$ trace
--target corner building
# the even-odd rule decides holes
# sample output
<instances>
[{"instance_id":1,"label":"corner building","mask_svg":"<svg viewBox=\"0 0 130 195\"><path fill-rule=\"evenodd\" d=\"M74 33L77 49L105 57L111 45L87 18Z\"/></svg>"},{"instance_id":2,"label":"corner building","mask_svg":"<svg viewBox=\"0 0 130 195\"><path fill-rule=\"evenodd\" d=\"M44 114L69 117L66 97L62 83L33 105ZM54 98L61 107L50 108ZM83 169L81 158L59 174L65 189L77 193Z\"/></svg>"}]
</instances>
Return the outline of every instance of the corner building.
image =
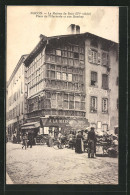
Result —
<instances>
[{"instance_id":1,"label":"corner building","mask_svg":"<svg viewBox=\"0 0 130 195\"><path fill-rule=\"evenodd\" d=\"M47 37L43 35L40 35L40 41L24 62L27 69L28 103L27 120L25 125L23 125L23 129L30 128L32 127L38 129L40 126L40 131L47 134L51 131L56 131L60 130L65 131L69 126L69 122L72 118L77 121L85 121L86 126L90 125L94 126L98 129L102 129L106 130L110 128L111 124L111 117L116 114L113 113L112 104L110 99L116 101L118 94L118 88L115 83L118 75L118 64L117 60L118 46L116 43L88 33L81 34L75 34L51 37ZM114 89L112 94L110 87L116 87L116 93ZM115 65L115 69L112 75L112 69ZM111 64L111 59L113 59L113 64ZM118 118L117 113L116 118Z\"/></svg>"}]
</instances>

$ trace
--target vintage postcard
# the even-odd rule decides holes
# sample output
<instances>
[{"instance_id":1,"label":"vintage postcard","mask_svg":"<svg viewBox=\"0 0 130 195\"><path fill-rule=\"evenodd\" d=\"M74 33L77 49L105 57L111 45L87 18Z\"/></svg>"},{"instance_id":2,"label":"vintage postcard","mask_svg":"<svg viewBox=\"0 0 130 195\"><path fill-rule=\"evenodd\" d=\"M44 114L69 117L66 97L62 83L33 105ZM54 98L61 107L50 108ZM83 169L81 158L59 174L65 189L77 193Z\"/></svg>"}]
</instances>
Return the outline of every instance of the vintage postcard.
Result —
<instances>
[{"instance_id":1,"label":"vintage postcard","mask_svg":"<svg viewBox=\"0 0 130 195\"><path fill-rule=\"evenodd\" d=\"M91 7L85 6L7 6L7 38L6 91L7 91L6 98L6 184L97 184L107 185L105 184L118 185L119 183L118 158L119 154L118 143L119 130L118 132L119 99L118 95L119 87L119 7L95 6Z\"/></svg>"}]
</instances>

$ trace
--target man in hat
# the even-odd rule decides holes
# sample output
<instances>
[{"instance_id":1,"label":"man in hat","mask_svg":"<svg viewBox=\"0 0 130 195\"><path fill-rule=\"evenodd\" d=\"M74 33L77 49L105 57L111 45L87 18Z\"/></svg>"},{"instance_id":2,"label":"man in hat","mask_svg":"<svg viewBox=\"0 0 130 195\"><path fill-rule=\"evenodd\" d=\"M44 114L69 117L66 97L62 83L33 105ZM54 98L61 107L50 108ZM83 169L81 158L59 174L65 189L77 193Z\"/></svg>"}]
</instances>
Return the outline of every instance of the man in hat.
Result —
<instances>
[{"instance_id":1,"label":"man in hat","mask_svg":"<svg viewBox=\"0 0 130 195\"><path fill-rule=\"evenodd\" d=\"M91 127L91 129L88 133L88 158L91 158L89 157L94 158L94 153L96 153L96 137L94 129L94 127Z\"/></svg>"}]
</instances>

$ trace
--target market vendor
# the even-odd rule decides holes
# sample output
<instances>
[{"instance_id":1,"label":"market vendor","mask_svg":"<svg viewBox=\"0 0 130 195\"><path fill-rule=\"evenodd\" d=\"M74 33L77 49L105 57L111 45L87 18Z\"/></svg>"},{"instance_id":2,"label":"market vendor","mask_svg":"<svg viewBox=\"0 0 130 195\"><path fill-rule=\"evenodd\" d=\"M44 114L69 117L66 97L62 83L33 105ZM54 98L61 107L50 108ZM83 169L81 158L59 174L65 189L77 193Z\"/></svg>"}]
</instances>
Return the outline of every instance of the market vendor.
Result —
<instances>
[{"instance_id":1,"label":"market vendor","mask_svg":"<svg viewBox=\"0 0 130 195\"><path fill-rule=\"evenodd\" d=\"M94 152L96 155L96 137L94 129L94 127L91 127L91 129L88 133L88 158L91 158L89 157L94 158Z\"/></svg>"}]
</instances>

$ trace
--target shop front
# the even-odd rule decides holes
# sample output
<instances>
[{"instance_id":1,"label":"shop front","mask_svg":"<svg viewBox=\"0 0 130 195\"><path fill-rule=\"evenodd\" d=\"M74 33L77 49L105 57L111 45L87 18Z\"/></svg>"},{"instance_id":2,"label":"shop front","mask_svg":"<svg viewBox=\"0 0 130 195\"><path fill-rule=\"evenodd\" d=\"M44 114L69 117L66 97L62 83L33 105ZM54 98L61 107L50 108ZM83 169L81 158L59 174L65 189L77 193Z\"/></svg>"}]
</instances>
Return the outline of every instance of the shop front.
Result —
<instances>
[{"instance_id":1,"label":"shop front","mask_svg":"<svg viewBox=\"0 0 130 195\"><path fill-rule=\"evenodd\" d=\"M51 117L45 118L47 117L41 117L40 120L41 127L43 130L43 134L48 134L54 137L57 137L59 132L61 132L64 136L66 133L68 129L70 131L71 130L71 126L69 124L69 119L64 117L63 118L61 117Z\"/></svg>"},{"instance_id":2,"label":"shop front","mask_svg":"<svg viewBox=\"0 0 130 195\"><path fill-rule=\"evenodd\" d=\"M40 123L38 122L32 122L30 123L25 123L25 124L21 126L21 131L23 136L24 133L30 134L31 133L33 137L33 144L36 144L36 138L39 132L40 127Z\"/></svg>"}]
</instances>

